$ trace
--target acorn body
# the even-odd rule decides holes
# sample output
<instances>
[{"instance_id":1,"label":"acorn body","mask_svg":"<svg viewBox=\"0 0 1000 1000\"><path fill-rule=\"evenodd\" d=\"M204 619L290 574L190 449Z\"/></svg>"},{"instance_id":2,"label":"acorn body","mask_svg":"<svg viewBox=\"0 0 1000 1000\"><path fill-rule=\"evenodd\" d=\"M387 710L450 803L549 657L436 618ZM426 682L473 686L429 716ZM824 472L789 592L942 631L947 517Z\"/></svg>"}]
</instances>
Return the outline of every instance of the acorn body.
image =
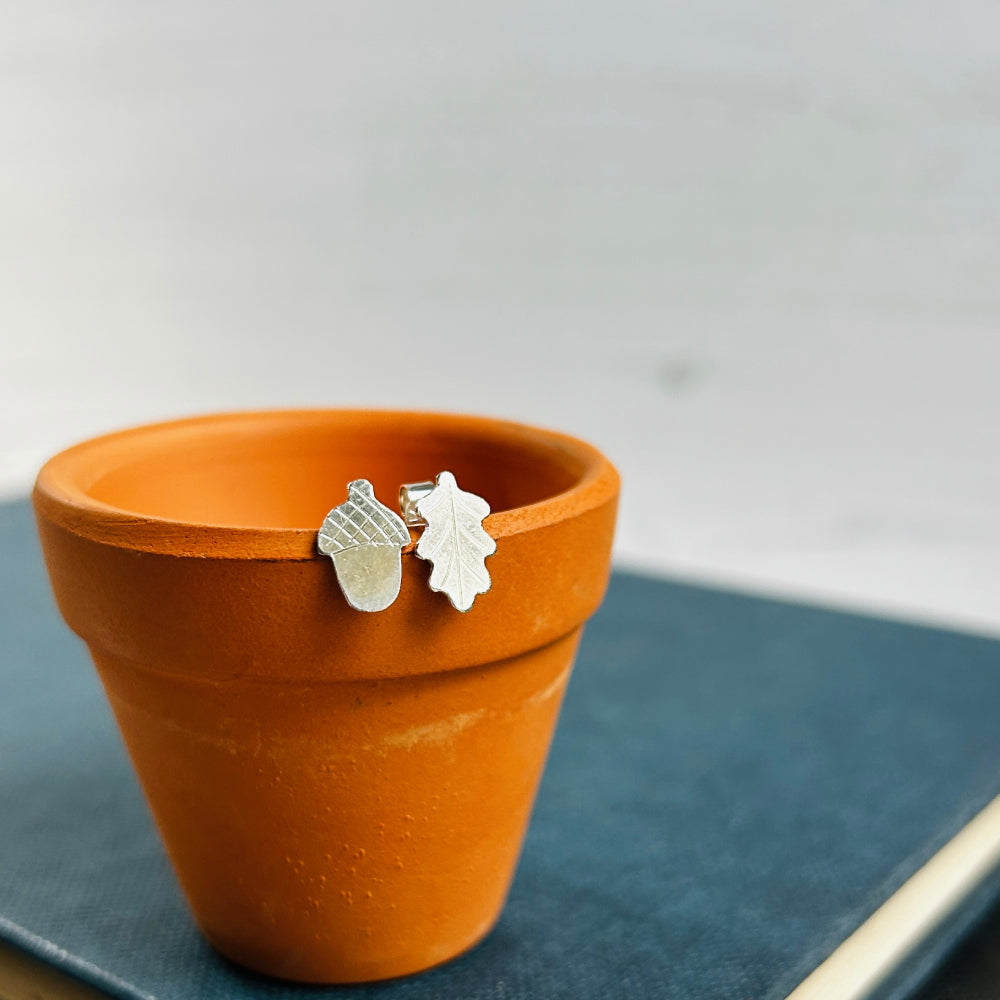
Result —
<instances>
[{"instance_id":1,"label":"acorn body","mask_svg":"<svg viewBox=\"0 0 1000 1000\"><path fill-rule=\"evenodd\" d=\"M331 556L341 588L347 601L355 610L369 612L381 611L390 606L399 594L402 577L401 551L411 538L401 517L375 499L372 485L368 480L360 479L349 483L347 501L329 512L319 533L318 546L321 552Z\"/></svg>"}]
</instances>

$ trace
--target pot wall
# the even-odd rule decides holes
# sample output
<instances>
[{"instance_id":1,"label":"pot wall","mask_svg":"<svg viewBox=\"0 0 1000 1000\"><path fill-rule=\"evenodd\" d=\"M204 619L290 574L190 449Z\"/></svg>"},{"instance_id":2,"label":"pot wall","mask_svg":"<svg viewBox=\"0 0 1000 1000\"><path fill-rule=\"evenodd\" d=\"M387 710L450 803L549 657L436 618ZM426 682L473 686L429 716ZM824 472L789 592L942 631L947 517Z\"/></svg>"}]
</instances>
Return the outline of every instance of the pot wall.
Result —
<instances>
[{"instance_id":1,"label":"pot wall","mask_svg":"<svg viewBox=\"0 0 1000 1000\"><path fill-rule=\"evenodd\" d=\"M313 982L354 982L396 976L435 965L475 944L496 922L507 893L579 637L579 630L559 641L511 660L449 672L380 680L273 683L248 678L216 682L157 674L93 649L94 659L128 748L194 914L205 935L231 959L272 975Z\"/></svg>"}]
</instances>

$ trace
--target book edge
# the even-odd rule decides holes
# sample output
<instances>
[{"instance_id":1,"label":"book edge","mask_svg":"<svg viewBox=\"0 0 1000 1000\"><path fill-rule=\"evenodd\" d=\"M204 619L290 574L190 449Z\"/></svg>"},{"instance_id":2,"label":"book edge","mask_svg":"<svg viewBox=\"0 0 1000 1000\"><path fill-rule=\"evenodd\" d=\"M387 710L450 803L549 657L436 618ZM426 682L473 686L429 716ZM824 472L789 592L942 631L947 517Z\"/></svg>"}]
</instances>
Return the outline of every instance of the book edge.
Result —
<instances>
[{"instance_id":1,"label":"book edge","mask_svg":"<svg viewBox=\"0 0 1000 1000\"><path fill-rule=\"evenodd\" d=\"M71 976L89 986L121 1000L157 1000L154 996L143 991L112 973L43 937L0 915L0 935L5 943L20 949L33 959Z\"/></svg>"},{"instance_id":2,"label":"book edge","mask_svg":"<svg viewBox=\"0 0 1000 1000\"><path fill-rule=\"evenodd\" d=\"M999 794L917 871L787 996L785 1000L867 1000L941 927L952 917L1000 865L1000 798Z\"/></svg>"}]
</instances>

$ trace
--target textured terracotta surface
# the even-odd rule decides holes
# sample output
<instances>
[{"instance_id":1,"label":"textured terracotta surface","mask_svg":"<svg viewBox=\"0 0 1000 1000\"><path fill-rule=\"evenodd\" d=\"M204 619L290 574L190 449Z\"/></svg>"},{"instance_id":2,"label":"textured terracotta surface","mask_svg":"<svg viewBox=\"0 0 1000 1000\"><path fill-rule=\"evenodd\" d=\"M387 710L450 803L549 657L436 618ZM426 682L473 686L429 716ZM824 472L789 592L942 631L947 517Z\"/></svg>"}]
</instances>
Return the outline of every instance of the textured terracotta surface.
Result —
<instances>
[{"instance_id":1,"label":"textured terracotta surface","mask_svg":"<svg viewBox=\"0 0 1000 1000\"><path fill-rule=\"evenodd\" d=\"M606 586L618 488L617 473L595 449L572 438L502 421L428 414L337 411L283 411L198 418L126 431L79 445L53 458L39 474L34 500L43 547L59 609L91 651L182 886L204 933L223 953L262 972L305 981L350 982L390 977L430 967L470 947L492 927L503 905L583 623L599 604ZM400 483L430 479L445 468L493 506L485 527L499 542L488 564L494 587L464 616L427 588L428 564L405 552L401 595L389 609L372 615L351 610L341 596L330 560L315 553L316 531L327 511L344 499L348 480L368 477L382 501L393 505Z\"/></svg>"}]
</instances>

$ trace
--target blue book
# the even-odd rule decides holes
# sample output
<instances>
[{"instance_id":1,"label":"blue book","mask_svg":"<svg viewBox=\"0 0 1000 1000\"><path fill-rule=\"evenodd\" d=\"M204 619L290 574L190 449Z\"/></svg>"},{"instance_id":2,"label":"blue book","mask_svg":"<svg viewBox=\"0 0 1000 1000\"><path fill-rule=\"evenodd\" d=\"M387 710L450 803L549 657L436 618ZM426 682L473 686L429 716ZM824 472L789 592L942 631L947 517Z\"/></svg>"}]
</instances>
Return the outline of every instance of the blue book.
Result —
<instances>
[{"instance_id":1,"label":"blue book","mask_svg":"<svg viewBox=\"0 0 1000 1000\"><path fill-rule=\"evenodd\" d=\"M478 948L448 965L409 979L352 988L301 987L255 976L223 960L204 942L190 919L147 812L84 647L58 620L48 591L27 503L0 506L0 903L0 938L120 998L278 1000L591 998L765 1000L909 996L996 896L1000 828L1000 643L994 640L616 573L606 601L585 635L511 895L499 926Z\"/></svg>"}]
</instances>

